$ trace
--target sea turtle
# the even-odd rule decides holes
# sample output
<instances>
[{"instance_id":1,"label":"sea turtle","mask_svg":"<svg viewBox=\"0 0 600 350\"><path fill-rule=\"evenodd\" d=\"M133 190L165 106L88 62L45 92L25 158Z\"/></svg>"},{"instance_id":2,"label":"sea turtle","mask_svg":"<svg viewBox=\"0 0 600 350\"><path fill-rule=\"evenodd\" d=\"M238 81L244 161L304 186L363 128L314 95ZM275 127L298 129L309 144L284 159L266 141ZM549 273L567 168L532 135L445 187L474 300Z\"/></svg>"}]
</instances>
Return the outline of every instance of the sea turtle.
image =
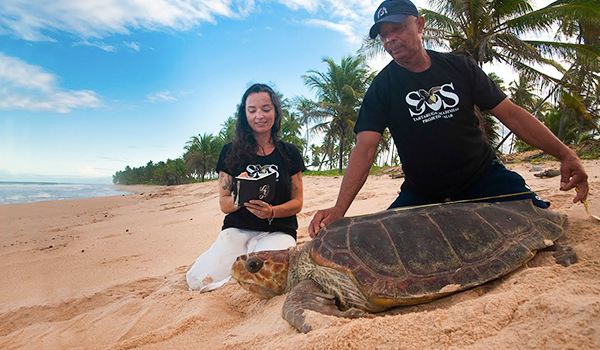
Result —
<instances>
[{"instance_id":1,"label":"sea turtle","mask_svg":"<svg viewBox=\"0 0 600 350\"><path fill-rule=\"evenodd\" d=\"M264 299L289 292L283 308L283 317L299 331L308 332L312 328L305 319L304 310L309 309L325 314L346 317L358 317L400 306L426 302L479 285L509 273L533 258L536 251L552 246L568 223L567 216L533 206L531 199L494 203L464 203L393 209L373 214L339 219L322 229L315 239L301 246L278 251L261 251L238 257L232 268L232 276L245 288Z\"/></svg>"}]
</instances>

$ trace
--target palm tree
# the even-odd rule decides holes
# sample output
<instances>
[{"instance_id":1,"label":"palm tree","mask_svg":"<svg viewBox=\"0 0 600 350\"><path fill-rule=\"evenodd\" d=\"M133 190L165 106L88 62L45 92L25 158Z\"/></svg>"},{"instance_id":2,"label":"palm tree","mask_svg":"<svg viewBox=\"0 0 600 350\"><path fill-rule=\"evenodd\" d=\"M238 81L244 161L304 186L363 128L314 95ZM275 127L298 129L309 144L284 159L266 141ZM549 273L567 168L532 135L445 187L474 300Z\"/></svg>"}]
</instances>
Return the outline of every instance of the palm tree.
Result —
<instances>
[{"instance_id":1,"label":"palm tree","mask_svg":"<svg viewBox=\"0 0 600 350\"><path fill-rule=\"evenodd\" d=\"M510 83L508 89L511 101L527 110L531 110L535 107L535 103L536 95L531 92L534 88L533 82L528 79L525 75L519 75L518 80Z\"/></svg>"},{"instance_id":2,"label":"palm tree","mask_svg":"<svg viewBox=\"0 0 600 350\"><path fill-rule=\"evenodd\" d=\"M235 133L235 129L236 121L237 119L235 115L227 118L225 122L221 125L221 129L219 132L218 137L221 142L222 145L233 141Z\"/></svg>"},{"instance_id":3,"label":"palm tree","mask_svg":"<svg viewBox=\"0 0 600 350\"><path fill-rule=\"evenodd\" d=\"M280 133L280 137L281 141L287 142L293 144L297 147L302 151L304 148L303 142L300 137L300 130L301 126L300 121L296 113L290 113L289 109L285 108L282 112L282 116Z\"/></svg>"},{"instance_id":4,"label":"palm tree","mask_svg":"<svg viewBox=\"0 0 600 350\"><path fill-rule=\"evenodd\" d=\"M315 103L319 114L325 116L327 120L315 126L315 129L324 133L326 139L337 142L338 156L338 171L341 173L347 155L353 140L352 130L354 126L362 98L375 74L369 72L362 57L347 56L342 58L340 65L337 65L333 59L324 57L323 61L329 66L327 72L321 72L314 70L309 70L307 75L302 76L304 83L317 93L318 99Z\"/></svg>"},{"instance_id":5,"label":"palm tree","mask_svg":"<svg viewBox=\"0 0 600 350\"><path fill-rule=\"evenodd\" d=\"M390 130L386 128L383 133L380 140L375 156L376 162L374 162L380 166L384 166L387 165L388 156L390 156L390 161L389 165L393 165L394 155L394 145L393 140L389 131Z\"/></svg>"},{"instance_id":6,"label":"palm tree","mask_svg":"<svg viewBox=\"0 0 600 350\"><path fill-rule=\"evenodd\" d=\"M534 84L524 75L522 74L518 76L518 80L512 81L509 85L508 90L511 101L527 110L532 112L539 119L541 114L540 105L538 106L540 99L532 91L534 88ZM511 153L515 143L521 141L515 141L515 135L509 132L506 136L512 136L511 144L508 153ZM523 146L519 147L523 149Z\"/></svg>"},{"instance_id":7,"label":"palm tree","mask_svg":"<svg viewBox=\"0 0 600 350\"><path fill-rule=\"evenodd\" d=\"M519 36L525 33L549 32L553 25L567 20L592 19L599 17L598 0L560 0L534 12L529 0L506 0L486 1L460 0L440 1L430 0L429 3L435 10L422 9L420 13L427 18L424 38L426 45L448 48L453 52L463 54L475 60L480 65L489 62L499 62L508 64L517 70L536 78L552 79L542 72L533 68L532 64L550 64L562 70L561 66L549 59L557 55L571 55L576 52L587 51L584 45L555 41L525 40Z\"/></svg>"},{"instance_id":8,"label":"palm tree","mask_svg":"<svg viewBox=\"0 0 600 350\"><path fill-rule=\"evenodd\" d=\"M575 44L541 45L537 42L529 42L535 47L540 46L544 51L557 54L570 68L563 72L563 77L556 82L547 95L535 109L536 111L549 97L554 97L561 109L559 126L554 132L564 143L579 142L589 137L589 129L600 133L598 122L599 115L598 110L600 99L600 77L598 73L600 69L600 0L589 0L587 1L567 1L566 3L573 5L579 5L581 8L576 16L561 17L560 24L555 36L557 39L564 38L574 39ZM575 122L577 126L578 137L568 137L569 130L567 126ZM546 8L561 7L565 2L557 1ZM573 118L573 121L567 121L566 118Z\"/></svg>"},{"instance_id":9,"label":"palm tree","mask_svg":"<svg viewBox=\"0 0 600 350\"><path fill-rule=\"evenodd\" d=\"M576 43L588 48L588 51L579 50L573 55L566 56L565 59L570 66L569 70L565 73L556 94L559 102L563 108L560 125L564 125L566 116L570 116L578 122L578 139L586 133L585 126L591 127L600 133L598 125L598 110L600 98L599 94L600 88L600 77L598 73L600 69L600 0L596 0L596 16L592 21L587 17L563 20L556 36L576 37ZM558 137L562 138L563 127L558 130Z\"/></svg>"},{"instance_id":10,"label":"palm tree","mask_svg":"<svg viewBox=\"0 0 600 350\"><path fill-rule=\"evenodd\" d=\"M335 149L334 142L331 138L331 133L325 133L325 136L322 145L313 147L313 158L314 156L313 166L318 166L319 171L325 166L330 169L334 167L335 163L336 155Z\"/></svg>"},{"instance_id":11,"label":"palm tree","mask_svg":"<svg viewBox=\"0 0 600 350\"><path fill-rule=\"evenodd\" d=\"M318 105L313 101L309 99L304 96L295 96L292 100L292 104L295 109L299 115L298 117L298 121L304 129L305 133L303 143L303 151L304 149L303 157L307 160L307 153L309 148L310 138L310 134L315 131L311 129L310 125L322 122L324 120L324 116L320 115Z\"/></svg>"},{"instance_id":12,"label":"palm tree","mask_svg":"<svg viewBox=\"0 0 600 350\"><path fill-rule=\"evenodd\" d=\"M283 94L277 92L277 94L281 103L282 113L281 117L280 140L286 142L290 143L294 145L302 152L304 146L301 138L300 137L300 132L301 126L299 118L297 114L291 111L292 105L288 99L284 98Z\"/></svg>"},{"instance_id":13,"label":"palm tree","mask_svg":"<svg viewBox=\"0 0 600 350\"><path fill-rule=\"evenodd\" d=\"M193 136L191 137L190 141L186 142L184 158L186 169L191 173L201 177L201 181L203 182L206 174L210 174L216 165L220 149L220 144L219 139L210 134L204 133L203 135Z\"/></svg>"}]
</instances>

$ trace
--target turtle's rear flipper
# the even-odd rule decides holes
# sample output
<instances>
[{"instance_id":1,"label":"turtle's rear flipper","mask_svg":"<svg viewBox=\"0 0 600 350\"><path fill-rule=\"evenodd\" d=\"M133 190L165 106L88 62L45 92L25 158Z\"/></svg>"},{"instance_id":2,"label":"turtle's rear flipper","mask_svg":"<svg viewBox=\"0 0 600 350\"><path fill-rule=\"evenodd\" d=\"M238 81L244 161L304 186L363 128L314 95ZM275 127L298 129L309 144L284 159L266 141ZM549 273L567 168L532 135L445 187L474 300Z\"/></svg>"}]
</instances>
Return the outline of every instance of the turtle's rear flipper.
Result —
<instances>
[{"instance_id":1,"label":"turtle's rear flipper","mask_svg":"<svg viewBox=\"0 0 600 350\"><path fill-rule=\"evenodd\" d=\"M304 314L305 310L311 310L323 314L349 318L367 317L371 315L362 310L353 308L345 311L339 310L336 305L334 296L323 292L321 288L313 280L303 280L289 292L283 307L283 318L291 324L295 328L303 333L308 333L313 329L308 323Z\"/></svg>"},{"instance_id":2,"label":"turtle's rear flipper","mask_svg":"<svg viewBox=\"0 0 600 350\"><path fill-rule=\"evenodd\" d=\"M554 251L553 256L556 262L557 263L565 267L567 267L578 262L578 257L574 250L568 246L564 246L556 243L552 246L547 248L547 250Z\"/></svg>"}]
</instances>

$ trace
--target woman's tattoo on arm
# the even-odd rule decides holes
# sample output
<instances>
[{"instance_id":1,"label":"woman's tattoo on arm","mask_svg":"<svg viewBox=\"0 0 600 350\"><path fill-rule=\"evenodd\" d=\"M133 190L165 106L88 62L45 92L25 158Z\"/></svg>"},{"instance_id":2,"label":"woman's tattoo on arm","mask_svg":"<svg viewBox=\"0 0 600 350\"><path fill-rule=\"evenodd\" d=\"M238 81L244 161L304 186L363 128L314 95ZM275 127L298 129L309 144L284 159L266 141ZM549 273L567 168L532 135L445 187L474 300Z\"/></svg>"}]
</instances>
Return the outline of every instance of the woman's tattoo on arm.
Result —
<instances>
[{"instance_id":1,"label":"woman's tattoo on arm","mask_svg":"<svg viewBox=\"0 0 600 350\"><path fill-rule=\"evenodd\" d=\"M300 188L294 183L296 182L292 181L292 190L296 191L297 190ZM296 175L298 179L299 181L300 179L300 175Z\"/></svg>"},{"instance_id":2,"label":"woman's tattoo on arm","mask_svg":"<svg viewBox=\"0 0 600 350\"><path fill-rule=\"evenodd\" d=\"M220 180L219 181L223 190L227 190L232 191L233 189L233 184L231 180L229 175L225 174L221 174L220 176Z\"/></svg>"}]
</instances>

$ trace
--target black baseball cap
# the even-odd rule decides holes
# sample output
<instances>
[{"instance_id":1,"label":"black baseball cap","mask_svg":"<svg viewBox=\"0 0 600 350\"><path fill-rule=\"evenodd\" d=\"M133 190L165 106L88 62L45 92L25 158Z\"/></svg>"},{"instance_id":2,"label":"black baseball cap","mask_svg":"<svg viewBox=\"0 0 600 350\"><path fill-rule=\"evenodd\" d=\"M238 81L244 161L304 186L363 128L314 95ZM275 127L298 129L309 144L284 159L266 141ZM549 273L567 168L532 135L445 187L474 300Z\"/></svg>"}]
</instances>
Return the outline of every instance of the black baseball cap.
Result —
<instances>
[{"instance_id":1,"label":"black baseball cap","mask_svg":"<svg viewBox=\"0 0 600 350\"><path fill-rule=\"evenodd\" d=\"M379 23L384 22L400 23L407 19L411 15L416 17L420 16L416 7L410 0L387 0L381 3L374 15L374 24L371 28L369 34L371 39L375 39L379 33Z\"/></svg>"}]
</instances>

